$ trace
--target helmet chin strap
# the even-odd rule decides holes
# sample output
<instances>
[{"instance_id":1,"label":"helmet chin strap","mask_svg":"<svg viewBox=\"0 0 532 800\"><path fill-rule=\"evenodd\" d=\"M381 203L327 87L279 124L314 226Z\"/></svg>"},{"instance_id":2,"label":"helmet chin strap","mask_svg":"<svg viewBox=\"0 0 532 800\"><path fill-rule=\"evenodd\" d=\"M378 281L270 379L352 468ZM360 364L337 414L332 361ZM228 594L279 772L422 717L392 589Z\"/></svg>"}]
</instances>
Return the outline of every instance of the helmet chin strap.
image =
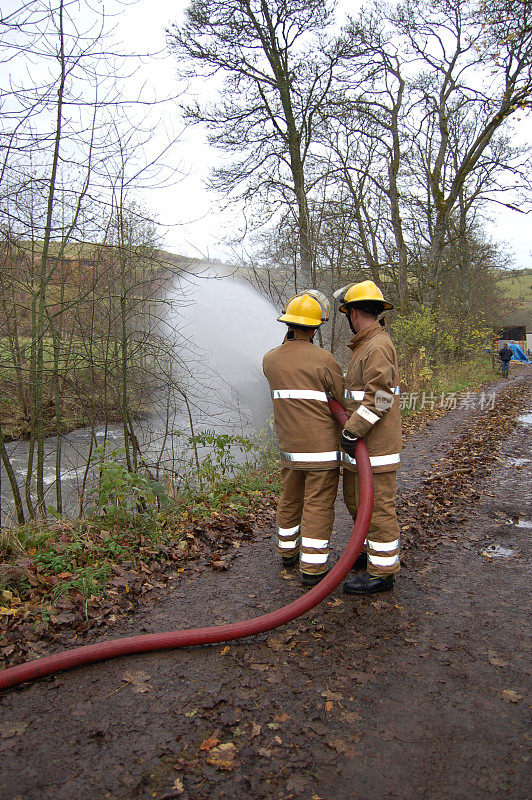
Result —
<instances>
[{"instance_id":1,"label":"helmet chin strap","mask_svg":"<svg viewBox=\"0 0 532 800\"><path fill-rule=\"evenodd\" d=\"M350 309L351 311L350 307L347 308L348 312L346 316L347 316L348 324L354 336L355 334L356 336L357 332L354 328L351 320Z\"/></svg>"}]
</instances>

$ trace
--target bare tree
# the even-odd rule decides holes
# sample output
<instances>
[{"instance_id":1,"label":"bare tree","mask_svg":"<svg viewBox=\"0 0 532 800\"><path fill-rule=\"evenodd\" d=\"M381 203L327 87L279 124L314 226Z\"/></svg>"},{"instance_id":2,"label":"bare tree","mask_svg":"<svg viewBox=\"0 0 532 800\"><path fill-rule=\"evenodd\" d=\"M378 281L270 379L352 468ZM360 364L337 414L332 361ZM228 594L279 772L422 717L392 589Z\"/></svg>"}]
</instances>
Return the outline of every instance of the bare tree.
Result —
<instances>
[{"instance_id":1,"label":"bare tree","mask_svg":"<svg viewBox=\"0 0 532 800\"><path fill-rule=\"evenodd\" d=\"M194 122L206 124L210 132L210 141L229 154L229 162L214 171L211 184L225 195L263 203L261 218L270 220L288 207L294 218L298 237L301 280L307 284L314 279L315 256L309 209L309 195L321 177L315 145L315 126L327 99L336 70L346 55L345 42L327 35L335 3L318 0L193 0L188 8L185 25L173 27L169 33L170 45L182 62L189 65L190 76L198 76L198 69L219 87L219 101L198 103L186 109L187 117ZM215 83L220 75L224 84Z\"/></svg>"},{"instance_id":2,"label":"bare tree","mask_svg":"<svg viewBox=\"0 0 532 800\"><path fill-rule=\"evenodd\" d=\"M417 83L413 88L418 97L419 133L417 141L422 143L423 152L420 158L432 208L427 265L429 286L426 300L432 304L437 304L441 280L442 255L449 238L453 215L464 192L472 196L476 191L469 186L477 182L479 173L484 173L484 197L487 184L485 177L489 172L492 196L496 199L497 181L504 170L511 171L514 178L518 173L511 148L506 147L506 158L502 159L501 140L496 136L508 118L530 107L532 87L532 33L529 4L515 3L514 10L519 12L519 21L507 21L506 35L495 25L498 48L496 56L484 45L486 34L475 15L478 9L475 3L455 0L439 0L429 3L424 0L408 0L398 11L394 20L410 51L422 66Z\"/></svg>"},{"instance_id":3,"label":"bare tree","mask_svg":"<svg viewBox=\"0 0 532 800\"><path fill-rule=\"evenodd\" d=\"M348 197L346 212L355 216L357 245L374 280L390 288L403 311L415 300L437 306L446 267L445 249L474 225L489 201L506 203L506 193L524 191L530 187L530 161L526 149L512 145L501 127L510 116L530 106L530 27L524 5L517 3L522 22L518 24L500 15L488 30L475 15L476 6L469 2L415 0L391 9L389 14L363 12L356 20L351 20L345 35L351 39L351 58L344 63L341 78L342 91L334 91L325 125L320 130L322 145L330 147L330 173ZM527 207L524 195L520 206L523 212ZM502 45L494 54L495 42Z\"/></svg>"},{"instance_id":4,"label":"bare tree","mask_svg":"<svg viewBox=\"0 0 532 800\"><path fill-rule=\"evenodd\" d=\"M0 126L0 207L6 272L2 277L2 315L23 410L29 419L30 438L25 487L26 506L30 515L46 513L44 470L46 434L50 433L49 419L53 408L57 437L55 457L56 510L61 513L61 452L65 381L81 343L71 324L74 314L95 292L95 285L104 270L92 272L80 258L75 282L64 265L73 262L71 246L80 242L105 243L112 218L124 212L129 200L123 191L117 204L113 192L119 174L121 186L129 189L147 176L156 180L158 157L143 156L148 137L136 123L135 104L144 99L129 101L122 85L128 74L117 74L118 50L108 47L106 13L95 14L91 5L67 0L31 0L0 20L0 43L5 61L11 61L12 77L2 89L2 116ZM31 345L23 347L17 335L17 322L23 312L26 316L26 329ZM128 154L135 152L135 162L113 174L123 155L125 141ZM124 237L115 245L129 256ZM9 473L8 456L3 448L2 458ZM85 268L88 280L81 279ZM162 146L163 155L170 145Z\"/></svg>"}]
</instances>

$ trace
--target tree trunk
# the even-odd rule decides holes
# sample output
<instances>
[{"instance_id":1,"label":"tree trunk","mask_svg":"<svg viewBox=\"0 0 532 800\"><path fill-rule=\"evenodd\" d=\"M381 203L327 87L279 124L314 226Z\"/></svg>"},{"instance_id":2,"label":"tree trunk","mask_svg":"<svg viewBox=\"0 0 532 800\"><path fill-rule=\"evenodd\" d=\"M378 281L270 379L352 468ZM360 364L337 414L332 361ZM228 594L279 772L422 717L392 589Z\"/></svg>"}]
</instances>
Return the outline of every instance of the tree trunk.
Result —
<instances>
[{"instance_id":1,"label":"tree trunk","mask_svg":"<svg viewBox=\"0 0 532 800\"><path fill-rule=\"evenodd\" d=\"M63 96L66 78L63 25L63 0L61 0L59 8L59 43L60 79L59 79L54 147L48 190L46 220L43 240L36 320L36 353L34 390L35 394L35 430L37 449L36 476L37 511L40 516L45 516L44 479L44 349L46 293L48 282L48 256L51 239L55 192L62 128Z\"/></svg>"},{"instance_id":2,"label":"tree trunk","mask_svg":"<svg viewBox=\"0 0 532 800\"><path fill-rule=\"evenodd\" d=\"M19 525L23 525L25 520L21 496L15 473L5 446L1 425L0 426L0 458L6 472L10 485L16 513L17 521ZM1 526L1 517L0 519L0 528Z\"/></svg>"}]
</instances>

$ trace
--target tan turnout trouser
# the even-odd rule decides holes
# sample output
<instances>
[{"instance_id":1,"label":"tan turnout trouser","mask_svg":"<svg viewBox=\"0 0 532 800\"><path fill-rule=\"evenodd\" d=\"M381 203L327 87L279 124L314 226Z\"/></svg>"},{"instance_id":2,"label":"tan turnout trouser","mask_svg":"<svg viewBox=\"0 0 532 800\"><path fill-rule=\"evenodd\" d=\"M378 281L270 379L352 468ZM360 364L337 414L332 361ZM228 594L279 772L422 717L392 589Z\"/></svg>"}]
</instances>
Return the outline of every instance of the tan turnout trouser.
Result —
<instances>
[{"instance_id":1,"label":"tan turnout trouser","mask_svg":"<svg viewBox=\"0 0 532 800\"><path fill-rule=\"evenodd\" d=\"M339 476L339 468L320 470L297 470L281 467L282 486L277 511L277 523L278 527L277 550L280 556L289 557L299 553L299 571L311 574L320 574L326 571L329 552L329 542L334 520L334 503L336 498Z\"/></svg>"},{"instance_id":2,"label":"tan turnout trouser","mask_svg":"<svg viewBox=\"0 0 532 800\"><path fill-rule=\"evenodd\" d=\"M400 541L400 535L396 512L396 471L373 473L374 489L374 501L373 512L368 534L366 549L368 561L367 571L374 576L390 575L399 571L400 567L399 557ZM352 517L356 518L359 490L357 473L344 469L343 474L343 489L344 501Z\"/></svg>"}]
</instances>

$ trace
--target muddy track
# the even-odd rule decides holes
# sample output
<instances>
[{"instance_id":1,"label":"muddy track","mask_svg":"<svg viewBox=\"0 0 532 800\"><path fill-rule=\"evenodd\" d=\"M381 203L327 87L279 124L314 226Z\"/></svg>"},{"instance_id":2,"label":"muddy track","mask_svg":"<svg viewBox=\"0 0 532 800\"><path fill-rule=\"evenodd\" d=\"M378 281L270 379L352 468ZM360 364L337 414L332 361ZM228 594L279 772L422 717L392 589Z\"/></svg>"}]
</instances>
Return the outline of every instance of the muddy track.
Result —
<instances>
[{"instance_id":1,"label":"muddy track","mask_svg":"<svg viewBox=\"0 0 532 800\"><path fill-rule=\"evenodd\" d=\"M526 798L526 712L525 599L530 507L525 488L532 475L528 428L515 419L529 406L531 381L525 371L518 378L493 385L498 395L493 412L472 405L452 411L409 439L400 478L401 524L409 542L394 592L354 601L339 591L303 618L268 634L238 643L117 659L6 692L0 699L0 800L110 800L248 798L347 800L352 797L451 800L498 798ZM271 546L271 531L241 546L229 571L190 570L170 581L169 589L123 624L107 631L107 637L217 623L253 616L292 601L302 590L295 575L280 571ZM422 483L436 472L451 472L453 443L460 443L462 463L470 449L473 472ZM338 502L334 541L335 556L341 552L350 528L345 510ZM479 446L479 430L490 426L496 433L497 419L508 430L496 452L490 440ZM481 553L492 543L514 552L508 558L489 558Z\"/></svg>"}]
</instances>

